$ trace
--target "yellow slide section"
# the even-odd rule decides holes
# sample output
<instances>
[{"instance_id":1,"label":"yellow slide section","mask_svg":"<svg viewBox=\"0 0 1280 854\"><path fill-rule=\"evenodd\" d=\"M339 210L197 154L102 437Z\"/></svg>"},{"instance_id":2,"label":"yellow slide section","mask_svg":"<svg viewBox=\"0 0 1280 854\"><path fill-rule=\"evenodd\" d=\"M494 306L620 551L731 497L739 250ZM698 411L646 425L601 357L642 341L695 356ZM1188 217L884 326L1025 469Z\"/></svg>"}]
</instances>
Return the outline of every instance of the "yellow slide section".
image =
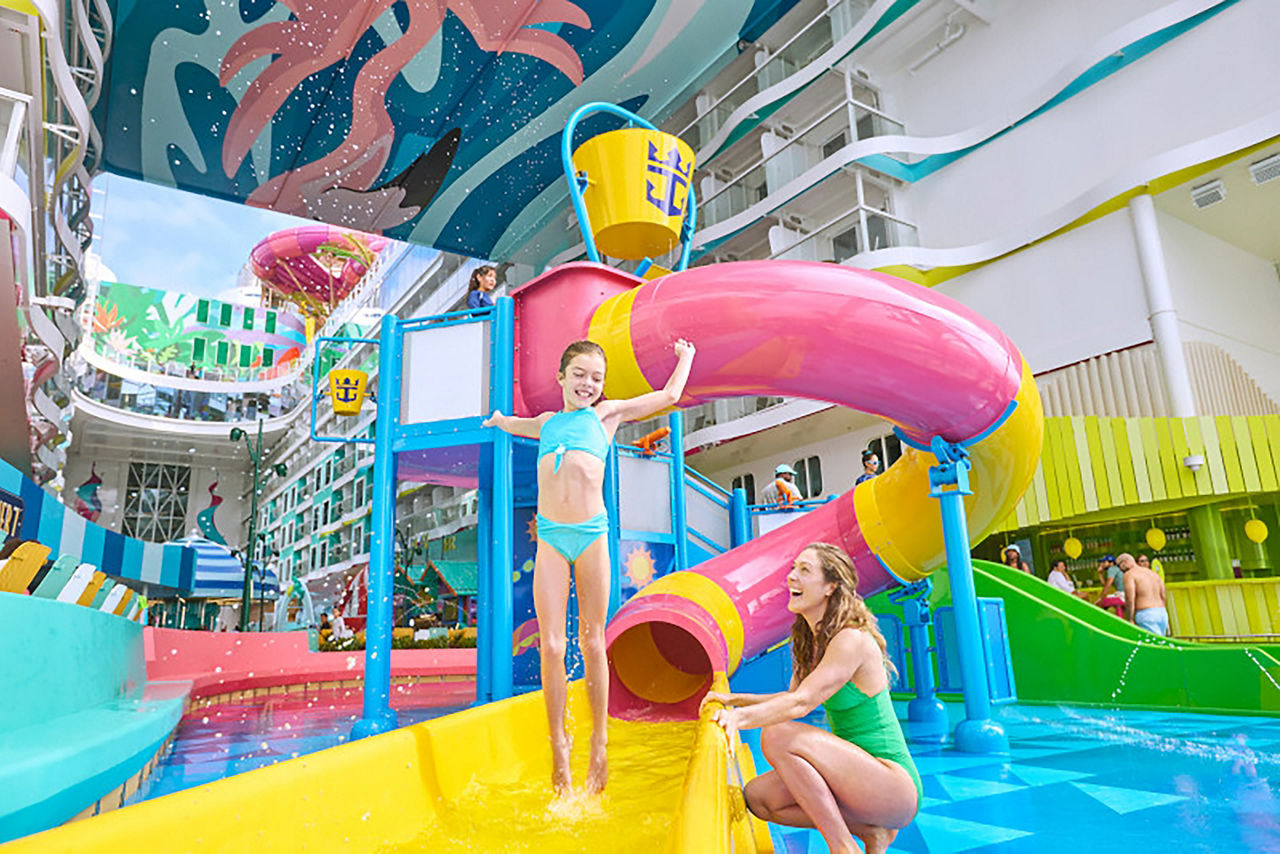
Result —
<instances>
[{"instance_id":1,"label":"yellow slide section","mask_svg":"<svg viewBox=\"0 0 1280 854\"><path fill-rule=\"evenodd\" d=\"M149 801L0 846L4 854L82 852L344 852L678 852L716 854L771 851L767 827L746 813L737 780L754 777L749 750L737 750L739 769L731 767L724 733L708 720L674 723L610 722L610 781L603 799L576 797L557 802L551 798L548 732L541 692L497 702ZM569 718L574 729L574 778L584 779L591 718L581 681L570 688Z\"/></svg>"}]
</instances>

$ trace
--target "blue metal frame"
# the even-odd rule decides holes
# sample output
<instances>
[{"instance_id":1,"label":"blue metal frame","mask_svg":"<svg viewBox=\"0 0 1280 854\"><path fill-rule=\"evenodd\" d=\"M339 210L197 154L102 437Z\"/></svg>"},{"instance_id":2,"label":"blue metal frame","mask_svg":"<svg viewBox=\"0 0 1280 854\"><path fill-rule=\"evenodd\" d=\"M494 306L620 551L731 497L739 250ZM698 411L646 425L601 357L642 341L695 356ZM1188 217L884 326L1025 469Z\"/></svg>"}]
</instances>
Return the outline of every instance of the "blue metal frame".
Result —
<instances>
[{"instance_id":1,"label":"blue metal frame","mask_svg":"<svg viewBox=\"0 0 1280 854\"><path fill-rule=\"evenodd\" d=\"M496 302L494 307L488 307L473 309L467 309L399 321L400 330L405 333L419 331L423 329L458 325L486 320L497 311Z\"/></svg>"},{"instance_id":2,"label":"blue metal frame","mask_svg":"<svg viewBox=\"0 0 1280 854\"><path fill-rule=\"evenodd\" d=\"M484 617L478 630L478 660L486 663L490 671L481 701L506 698L513 695L513 661L512 640L514 625L512 578L514 558L513 532L515 495L512 435L496 428L489 428L491 432L492 476L490 487L491 508L489 518L491 523L487 567L481 565L482 577L488 578L488 596ZM514 301L507 296L496 301L490 338L491 366L489 409L510 413L514 411L514 362L515 334Z\"/></svg>"},{"instance_id":3,"label":"blue metal frame","mask_svg":"<svg viewBox=\"0 0 1280 854\"><path fill-rule=\"evenodd\" d=\"M508 297L500 297L493 308L473 309L402 321L390 314L383 316L380 339L316 339L379 344L378 417L375 421L372 532L363 712L351 731L354 739L389 731L397 725L397 714L389 708L392 611L392 566L395 530L395 477L397 453L469 444L490 445L488 484L483 484L479 513L486 546L478 550L479 582L485 605L477 637L478 697L482 702L511 696L513 689L511 636L514 628L511 579L513 558L512 527L514 523L513 436L495 428L480 428L481 418L473 417L401 426L400 421L404 334L416 331L473 322L491 321L489 408L512 412L514 400L514 302ZM313 439L349 442L314 435L315 389L319 369L313 369Z\"/></svg>"},{"instance_id":4,"label":"blue metal frame","mask_svg":"<svg viewBox=\"0 0 1280 854\"><path fill-rule=\"evenodd\" d=\"M619 512L620 490L618 474L619 462L619 453L618 444L611 443L606 464L603 493L607 516L609 521L607 546L609 555L611 577L609 599L608 616L610 620L621 606L621 590L623 579L622 571L621 544L623 533L621 529Z\"/></svg>"},{"instance_id":5,"label":"blue metal frame","mask_svg":"<svg viewBox=\"0 0 1280 854\"><path fill-rule=\"evenodd\" d=\"M751 540L753 535L750 511L745 490L739 486L732 491L730 505L730 525L731 547L735 548Z\"/></svg>"},{"instance_id":6,"label":"blue metal frame","mask_svg":"<svg viewBox=\"0 0 1280 854\"><path fill-rule=\"evenodd\" d=\"M589 260L596 263L601 261L581 192L588 184L586 176L575 172L572 160L572 141L574 132L579 121L588 114L602 112L624 119L631 125L637 125L654 131L660 130L647 120L626 109L607 102L591 102L580 107L570 116L562 135L561 153L562 165L569 189L572 202ZM676 270L684 270L688 266L693 232L696 226L696 198L691 177L687 195L686 210L680 233L681 255ZM637 269L636 275L643 275L653 263L651 259L645 258Z\"/></svg>"},{"instance_id":7,"label":"blue metal frame","mask_svg":"<svg viewBox=\"0 0 1280 854\"><path fill-rule=\"evenodd\" d=\"M398 725L397 714L389 708L393 554L395 530L395 457L390 443L399 418L402 371L401 340L395 315L385 314L381 323L378 382L379 411L375 423L375 454L373 484L372 533L369 572L363 707L362 716L353 726L351 736L353 740L390 731Z\"/></svg>"},{"instance_id":8,"label":"blue metal frame","mask_svg":"<svg viewBox=\"0 0 1280 854\"><path fill-rule=\"evenodd\" d=\"M313 441L332 443L373 443L377 440L360 437L325 437L317 434L316 429L318 399L321 396L317 389L319 381L319 345L323 342L332 342L348 344L363 343L377 345L381 343L378 339L347 337L323 336L314 339L315 352L312 361L312 378L310 400L310 436Z\"/></svg>"}]
</instances>

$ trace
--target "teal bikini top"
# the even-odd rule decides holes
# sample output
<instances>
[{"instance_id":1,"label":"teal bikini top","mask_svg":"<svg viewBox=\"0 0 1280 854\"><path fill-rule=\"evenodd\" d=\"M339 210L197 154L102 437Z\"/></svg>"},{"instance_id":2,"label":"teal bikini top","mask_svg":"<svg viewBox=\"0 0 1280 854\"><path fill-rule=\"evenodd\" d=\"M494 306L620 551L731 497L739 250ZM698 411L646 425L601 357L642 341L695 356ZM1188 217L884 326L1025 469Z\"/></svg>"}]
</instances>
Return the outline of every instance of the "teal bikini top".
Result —
<instances>
[{"instance_id":1,"label":"teal bikini top","mask_svg":"<svg viewBox=\"0 0 1280 854\"><path fill-rule=\"evenodd\" d=\"M593 407L587 407L582 409L555 412L541 428L538 452L538 462L547 454L555 453L556 457L553 472L559 472L565 452L569 450L584 451L604 461L607 457L610 445L603 426Z\"/></svg>"}]
</instances>

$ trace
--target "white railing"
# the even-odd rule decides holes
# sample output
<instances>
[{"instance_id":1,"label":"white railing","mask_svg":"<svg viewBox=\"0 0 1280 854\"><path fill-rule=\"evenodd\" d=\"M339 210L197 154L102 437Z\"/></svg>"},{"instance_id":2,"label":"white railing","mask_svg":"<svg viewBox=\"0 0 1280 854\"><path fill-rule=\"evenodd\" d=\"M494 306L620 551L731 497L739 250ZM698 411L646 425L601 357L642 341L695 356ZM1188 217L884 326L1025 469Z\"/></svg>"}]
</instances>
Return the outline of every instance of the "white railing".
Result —
<instances>
[{"instance_id":1,"label":"white railing","mask_svg":"<svg viewBox=\"0 0 1280 854\"><path fill-rule=\"evenodd\" d=\"M93 363L104 370L109 370L108 365L115 365L143 374L175 380L175 387L189 387L195 390L217 391L216 387L207 387L209 383L263 384L258 390L279 387L299 379L302 374L302 359L298 358L269 367L201 366L197 368L198 376L190 376L188 366L178 361L161 362L155 359L147 352L123 352L111 346L107 337L100 333L91 333L82 340L79 351L82 355L87 351L98 357ZM104 359L108 364L99 364Z\"/></svg>"},{"instance_id":2,"label":"white railing","mask_svg":"<svg viewBox=\"0 0 1280 854\"><path fill-rule=\"evenodd\" d=\"M696 118L676 134L690 142L696 150L716 133L733 112L750 98L808 65L814 59L832 47L872 6L871 0L840 0L829 4L775 51L762 55L758 64L724 93L699 110Z\"/></svg>"},{"instance_id":3,"label":"white railing","mask_svg":"<svg viewBox=\"0 0 1280 854\"><path fill-rule=\"evenodd\" d=\"M915 225L885 212L860 204L807 234L799 234L779 226L772 227L783 230L770 235L771 248L776 242L780 247L771 252L770 259L806 260L844 263L862 252L893 247L918 245L918 234Z\"/></svg>"},{"instance_id":4,"label":"white railing","mask_svg":"<svg viewBox=\"0 0 1280 854\"><path fill-rule=\"evenodd\" d=\"M760 155L738 175L721 184L712 174L701 177L699 207L700 227L712 226L742 212L825 160L824 147L842 148L853 141L878 136L905 133L903 124L871 106L846 97L818 117L802 130L785 139L771 129L759 135Z\"/></svg>"},{"instance_id":5,"label":"white railing","mask_svg":"<svg viewBox=\"0 0 1280 854\"><path fill-rule=\"evenodd\" d=\"M31 100L30 96L0 87L0 175L11 178L17 178L19 166L26 168L21 161L21 153L25 136L24 129ZM26 184L25 178L21 183Z\"/></svg>"}]
</instances>

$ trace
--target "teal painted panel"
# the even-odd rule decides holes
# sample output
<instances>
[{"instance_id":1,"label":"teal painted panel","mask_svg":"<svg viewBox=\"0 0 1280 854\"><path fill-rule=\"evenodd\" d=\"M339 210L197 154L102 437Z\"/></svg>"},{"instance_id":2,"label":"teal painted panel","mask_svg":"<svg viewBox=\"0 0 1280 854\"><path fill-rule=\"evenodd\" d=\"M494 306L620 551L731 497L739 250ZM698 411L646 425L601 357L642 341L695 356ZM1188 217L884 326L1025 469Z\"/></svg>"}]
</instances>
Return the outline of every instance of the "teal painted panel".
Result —
<instances>
[{"instance_id":1,"label":"teal painted panel","mask_svg":"<svg viewBox=\"0 0 1280 854\"><path fill-rule=\"evenodd\" d=\"M105 529L95 524L89 524L85 529L81 554L81 562L91 564L97 567L101 567L105 545Z\"/></svg>"},{"instance_id":2,"label":"teal painted panel","mask_svg":"<svg viewBox=\"0 0 1280 854\"><path fill-rule=\"evenodd\" d=\"M131 579L140 579L144 558L144 552L145 544L140 540L133 538L126 538L124 543L123 558L124 577ZM157 549L158 546L151 546Z\"/></svg>"},{"instance_id":3,"label":"teal painted panel","mask_svg":"<svg viewBox=\"0 0 1280 854\"><path fill-rule=\"evenodd\" d=\"M0 623L5 633L5 701L0 704L0 734L95 706L122 695L139 693L146 681L142 626L124 619L77 605L23 595L0 593Z\"/></svg>"},{"instance_id":4,"label":"teal painted panel","mask_svg":"<svg viewBox=\"0 0 1280 854\"><path fill-rule=\"evenodd\" d=\"M41 490L43 498L39 511L40 515L38 539L41 543L50 547L52 556L57 557L60 553L64 515L68 512L67 508L51 494L45 491ZM33 512L32 508L28 507L26 512Z\"/></svg>"}]
</instances>

